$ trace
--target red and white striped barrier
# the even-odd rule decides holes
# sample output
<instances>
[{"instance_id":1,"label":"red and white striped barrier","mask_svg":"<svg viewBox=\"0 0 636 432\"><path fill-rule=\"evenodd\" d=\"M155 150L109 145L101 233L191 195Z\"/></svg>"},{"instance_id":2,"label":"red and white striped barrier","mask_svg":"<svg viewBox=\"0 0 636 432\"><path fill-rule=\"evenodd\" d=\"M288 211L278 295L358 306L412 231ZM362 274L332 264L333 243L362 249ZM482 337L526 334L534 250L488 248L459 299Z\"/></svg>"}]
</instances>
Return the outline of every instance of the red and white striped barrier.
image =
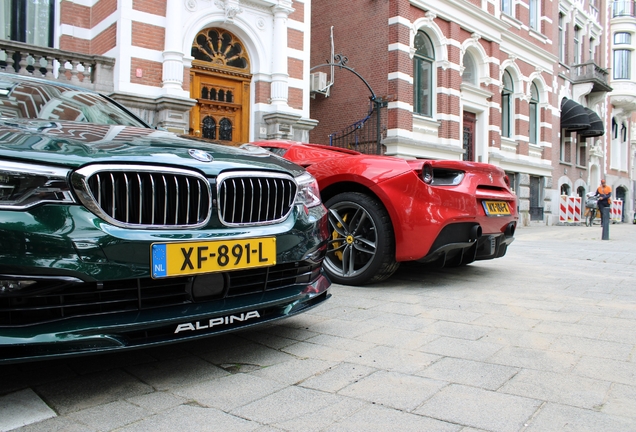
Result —
<instances>
[{"instance_id":1,"label":"red and white striped barrier","mask_svg":"<svg viewBox=\"0 0 636 432\"><path fill-rule=\"evenodd\" d=\"M621 200L612 200L610 207L610 221L615 223L618 222L618 223L622 222L623 201Z\"/></svg>"},{"instance_id":2,"label":"red and white striped barrier","mask_svg":"<svg viewBox=\"0 0 636 432\"><path fill-rule=\"evenodd\" d=\"M575 196L560 195L559 216L559 223L581 223L581 197Z\"/></svg>"}]
</instances>

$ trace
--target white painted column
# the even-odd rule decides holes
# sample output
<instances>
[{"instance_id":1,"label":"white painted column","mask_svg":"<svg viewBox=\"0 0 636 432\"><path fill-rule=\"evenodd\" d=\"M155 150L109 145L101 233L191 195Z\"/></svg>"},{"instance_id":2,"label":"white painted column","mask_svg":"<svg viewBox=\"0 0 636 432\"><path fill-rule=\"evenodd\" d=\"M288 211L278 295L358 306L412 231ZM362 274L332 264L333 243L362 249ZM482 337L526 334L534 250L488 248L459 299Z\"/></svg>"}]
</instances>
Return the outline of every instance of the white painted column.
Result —
<instances>
[{"instance_id":1,"label":"white painted column","mask_svg":"<svg viewBox=\"0 0 636 432\"><path fill-rule=\"evenodd\" d=\"M282 107L286 107L288 103L288 52L287 21L289 15L293 10L280 4L272 8L274 15L273 41L272 52L272 72L271 101L272 105L277 105Z\"/></svg>"},{"instance_id":2,"label":"white painted column","mask_svg":"<svg viewBox=\"0 0 636 432\"><path fill-rule=\"evenodd\" d=\"M167 94L183 95L183 75L184 71L183 60L184 54L181 50L182 46L181 24L182 4L181 0L167 0L165 42L164 53L163 51L162 87Z\"/></svg>"}]
</instances>

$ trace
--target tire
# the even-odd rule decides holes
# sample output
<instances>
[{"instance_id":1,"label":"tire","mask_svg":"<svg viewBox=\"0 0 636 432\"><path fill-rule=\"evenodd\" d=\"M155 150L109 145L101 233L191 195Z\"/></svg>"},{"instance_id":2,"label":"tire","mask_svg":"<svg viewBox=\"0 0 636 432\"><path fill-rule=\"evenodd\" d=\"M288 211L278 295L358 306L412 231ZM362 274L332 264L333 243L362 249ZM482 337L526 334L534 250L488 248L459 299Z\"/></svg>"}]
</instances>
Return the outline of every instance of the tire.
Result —
<instances>
[{"instance_id":1,"label":"tire","mask_svg":"<svg viewBox=\"0 0 636 432\"><path fill-rule=\"evenodd\" d=\"M395 258L395 238L391 222L388 213L384 207L378 200L362 193L354 192L346 192L337 195L328 200L325 204L329 212L329 226L330 236L327 253L322 266L332 281L340 284L351 285L361 285L378 282L387 279L398 269L399 265Z\"/></svg>"}]
</instances>

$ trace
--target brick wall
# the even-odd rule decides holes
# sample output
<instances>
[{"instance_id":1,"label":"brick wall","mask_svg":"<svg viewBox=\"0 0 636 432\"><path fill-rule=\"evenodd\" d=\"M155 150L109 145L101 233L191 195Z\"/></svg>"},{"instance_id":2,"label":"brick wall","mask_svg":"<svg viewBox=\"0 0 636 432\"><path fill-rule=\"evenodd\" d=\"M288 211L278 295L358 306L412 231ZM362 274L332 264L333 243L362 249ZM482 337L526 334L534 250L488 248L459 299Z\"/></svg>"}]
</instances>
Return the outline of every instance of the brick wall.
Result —
<instances>
[{"instance_id":1,"label":"brick wall","mask_svg":"<svg viewBox=\"0 0 636 432\"><path fill-rule=\"evenodd\" d=\"M162 82L162 63L133 57L131 60L131 68L130 72L131 78L131 83L160 87ZM142 70L142 77L137 77L136 74L137 69Z\"/></svg>"},{"instance_id":2,"label":"brick wall","mask_svg":"<svg viewBox=\"0 0 636 432\"><path fill-rule=\"evenodd\" d=\"M163 51L165 44L165 28L135 21L132 21L132 45L153 50Z\"/></svg>"},{"instance_id":3,"label":"brick wall","mask_svg":"<svg viewBox=\"0 0 636 432\"><path fill-rule=\"evenodd\" d=\"M369 84L377 96L386 97L389 93L387 78L389 59L388 49L389 39L387 24L389 16L389 7L394 1L366 1L362 7L358 1L341 1L336 8L330 1L312 2L311 66L323 64L330 58L330 28L333 24L335 53L348 57L348 66L356 70ZM310 100L311 118L318 119L320 123L310 134L310 141L325 144L329 143L328 134L341 130L366 116L370 106L369 98L371 94L362 80L347 70L335 68L335 82L329 98L319 95ZM326 67L315 71L330 73L330 69ZM362 14L363 19L351 19ZM399 118L399 113L393 113L394 118Z\"/></svg>"},{"instance_id":4,"label":"brick wall","mask_svg":"<svg viewBox=\"0 0 636 432\"><path fill-rule=\"evenodd\" d=\"M166 5L167 0L133 0L133 9L136 10L160 16L166 16L166 11L167 3Z\"/></svg>"}]
</instances>

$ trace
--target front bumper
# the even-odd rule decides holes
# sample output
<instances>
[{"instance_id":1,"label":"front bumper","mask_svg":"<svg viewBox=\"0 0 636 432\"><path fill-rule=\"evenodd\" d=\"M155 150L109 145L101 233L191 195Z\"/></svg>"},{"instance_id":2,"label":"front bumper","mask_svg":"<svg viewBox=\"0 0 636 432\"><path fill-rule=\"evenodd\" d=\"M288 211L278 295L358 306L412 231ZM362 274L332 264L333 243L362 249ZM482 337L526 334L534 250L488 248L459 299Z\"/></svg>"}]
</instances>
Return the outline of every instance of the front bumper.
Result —
<instances>
[{"instance_id":1,"label":"front bumper","mask_svg":"<svg viewBox=\"0 0 636 432\"><path fill-rule=\"evenodd\" d=\"M143 347L192 339L241 329L298 314L327 300L330 283L320 269L326 249L327 229L326 211L322 205L307 210L299 208L283 223L258 227L161 231L122 229L107 224L79 206L42 206L27 212L0 212L0 282L0 334L0 363L12 362ZM150 278L150 250L154 242L193 241L257 237L276 237L276 265L192 276L184 276L156 279ZM31 285L16 288L5 281L30 280Z\"/></svg>"}]
</instances>

